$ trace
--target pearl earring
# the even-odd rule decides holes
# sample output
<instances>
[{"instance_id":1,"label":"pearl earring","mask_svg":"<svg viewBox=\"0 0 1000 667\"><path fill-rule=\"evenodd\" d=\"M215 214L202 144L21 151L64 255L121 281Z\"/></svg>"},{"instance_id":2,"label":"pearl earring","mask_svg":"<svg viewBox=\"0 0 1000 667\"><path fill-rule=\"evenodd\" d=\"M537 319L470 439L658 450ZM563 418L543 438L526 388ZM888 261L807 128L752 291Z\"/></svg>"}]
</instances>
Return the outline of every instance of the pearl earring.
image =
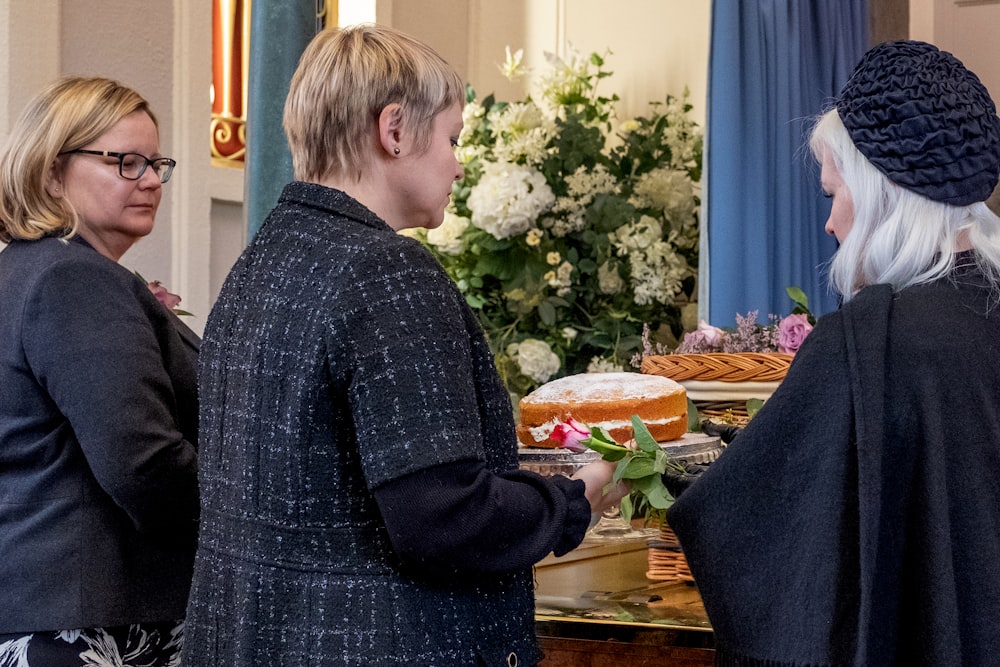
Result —
<instances>
[{"instance_id":1,"label":"pearl earring","mask_svg":"<svg viewBox=\"0 0 1000 667\"><path fill-rule=\"evenodd\" d=\"M393 151L395 155L399 155L400 153L400 149L399 147L395 147Z\"/></svg>"}]
</instances>

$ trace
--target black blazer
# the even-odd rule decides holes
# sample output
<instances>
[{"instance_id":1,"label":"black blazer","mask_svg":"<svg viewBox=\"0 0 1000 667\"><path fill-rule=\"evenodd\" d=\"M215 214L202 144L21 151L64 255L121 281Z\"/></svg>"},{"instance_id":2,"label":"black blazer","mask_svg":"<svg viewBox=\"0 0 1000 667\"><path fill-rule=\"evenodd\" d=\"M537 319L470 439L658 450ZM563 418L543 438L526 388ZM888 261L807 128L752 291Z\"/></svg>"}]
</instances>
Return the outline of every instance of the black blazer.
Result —
<instances>
[{"instance_id":1,"label":"black blazer","mask_svg":"<svg viewBox=\"0 0 1000 667\"><path fill-rule=\"evenodd\" d=\"M124 267L102 256L79 237L67 242L56 238L13 242L0 253L0 633L99 627L183 618L195 548L198 507L196 468L197 416L196 369L199 338L153 296L144 283Z\"/></svg>"}]
</instances>

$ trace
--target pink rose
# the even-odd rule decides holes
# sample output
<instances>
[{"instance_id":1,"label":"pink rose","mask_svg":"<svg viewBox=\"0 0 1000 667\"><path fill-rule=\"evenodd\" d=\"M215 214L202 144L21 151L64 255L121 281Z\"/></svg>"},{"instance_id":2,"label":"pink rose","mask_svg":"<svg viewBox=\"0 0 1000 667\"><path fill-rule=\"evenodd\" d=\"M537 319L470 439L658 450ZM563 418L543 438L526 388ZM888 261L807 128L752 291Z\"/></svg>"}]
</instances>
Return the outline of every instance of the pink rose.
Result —
<instances>
[{"instance_id":1,"label":"pink rose","mask_svg":"<svg viewBox=\"0 0 1000 667\"><path fill-rule=\"evenodd\" d=\"M591 435L589 427L580 422L571 418L565 422L556 425L551 434L551 439L559 444L560 448L565 448L575 453L581 453L587 450L587 446L583 442L589 439Z\"/></svg>"},{"instance_id":2,"label":"pink rose","mask_svg":"<svg viewBox=\"0 0 1000 667\"><path fill-rule=\"evenodd\" d=\"M686 333L683 339L682 344L677 351L685 353L707 353L721 350L724 342L725 332L721 329L710 325L701 319L696 330Z\"/></svg>"},{"instance_id":3,"label":"pink rose","mask_svg":"<svg viewBox=\"0 0 1000 667\"><path fill-rule=\"evenodd\" d=\"M778 329L778 344L779 352L786 353L795 354L801 346L804 340L814 327L809 323L807 315L803 314L792 314L782 319L779 324Z\"/></svg>"},{"instance_id":4,"label":"pink rose","mask_svg":"<svg viewBox=\"0 0 1000 667\"><path fill-rule=\"evenodd\" d=\"M700 332L703 342L709 346L716 347L721 346L725 333L722 329L712 326L703 320L700 320L697 331Z\"/></svg>"},{"instance_id":5,"label":"pink rose","mask_svg":"<svg viewBox=\"0 0 1000 667\"><path fill-rule=\"evenodd\" d=\"M162 285L160 281L152 281L147 283L147 286L157 299L169 310L174 310L181 301L181 296L171 293Z\"/></svg>"}]
</instances>

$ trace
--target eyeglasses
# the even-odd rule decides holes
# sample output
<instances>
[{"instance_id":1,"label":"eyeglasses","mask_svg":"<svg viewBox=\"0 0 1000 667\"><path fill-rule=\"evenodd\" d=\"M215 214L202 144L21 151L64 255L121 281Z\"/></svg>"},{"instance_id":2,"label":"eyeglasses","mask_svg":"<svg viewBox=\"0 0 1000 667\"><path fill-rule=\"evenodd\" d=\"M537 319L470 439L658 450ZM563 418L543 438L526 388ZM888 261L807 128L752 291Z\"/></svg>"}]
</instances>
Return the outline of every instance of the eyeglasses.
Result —
<instances>
[{"instance_id":1,"label":"eyeglasses","mask_svg":"<svg viewBox=\"0 0 1000 667\"><path fill-rule=\"evenodd\" d=\"M102 156L117 158L118 162L118 170L121 177L130 180L139 180L148 166L152 166L158 176L161 183L166 183L169 179L176 164L174 159L164 157L151 159L137 153L127 153L81 149L77 149L69 151L64 151L58 155L75 154L80 154Z\"/></svg>"}]
</instances>

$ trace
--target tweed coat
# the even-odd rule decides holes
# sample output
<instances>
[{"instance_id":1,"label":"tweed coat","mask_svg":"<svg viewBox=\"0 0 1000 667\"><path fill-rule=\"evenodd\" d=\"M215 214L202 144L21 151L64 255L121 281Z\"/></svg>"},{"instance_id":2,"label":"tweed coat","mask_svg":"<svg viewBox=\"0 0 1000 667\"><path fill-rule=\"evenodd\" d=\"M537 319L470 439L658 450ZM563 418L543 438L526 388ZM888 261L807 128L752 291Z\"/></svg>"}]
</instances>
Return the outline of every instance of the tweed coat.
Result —
<instances>
[{"instance_id":1,"label":"tweed coat","mask_svg":"<svg viewBox=\"0 0 1000 667\"><path fill-rule=\"evenodd\" d=\"M99 254L79 236L69 241L49 237L34 241L13 241L0 255L0 634L96 627L182 619L184 615L194 556L198 509L196 453L197 431L196 361L199 339L152 295L147 286L126 268Z\"/></svg>"},{"instance_id":2,"label":"tweed coat","mask_svg":"<svg viewBox=\"0 0 1000 667\"><path fill-rule=\"evenodd\" d=\"M342 192L312 184L292 183L232 270L208 320L200 365L202 449L199 467L203 502L200 540L186 631L184 665L504 665L513 653L522 667L537 661L531 567L473 577L433 578L405 569L394 552L373 495L381 485L435 465L479 460L498 473L517 468L516 445L509 399L475 317L443 269L417 241L398 234L366 208Z\"/></svg>"}]
</instances>

